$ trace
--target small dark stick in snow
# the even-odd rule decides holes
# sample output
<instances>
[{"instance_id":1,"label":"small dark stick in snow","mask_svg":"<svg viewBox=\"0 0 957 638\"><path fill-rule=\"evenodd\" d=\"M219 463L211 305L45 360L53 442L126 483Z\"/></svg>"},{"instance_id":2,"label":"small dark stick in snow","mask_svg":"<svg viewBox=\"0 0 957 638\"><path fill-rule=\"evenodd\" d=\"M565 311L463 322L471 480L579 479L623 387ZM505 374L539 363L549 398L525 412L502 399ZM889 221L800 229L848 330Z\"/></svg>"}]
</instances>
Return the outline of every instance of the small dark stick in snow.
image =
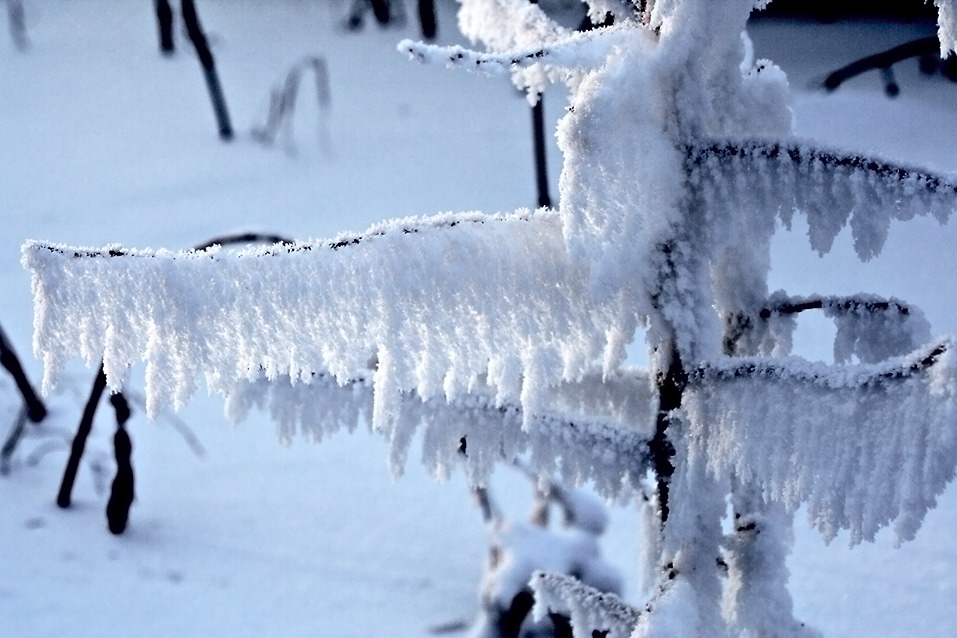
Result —
<instances>
[{"instance_id":1,"label":"small dark stick in snow","mask_svg":"<svg viewBox=\"0 0 957 638\"><path fill-rule=\"evenodd\" d=\"M131 462L132 444L130 438L123 425L119 425L114 436L114 448L117 465L117 472L112 484L111 495L106 508L106 515L110 532L117 535L125 531L128 521L130 508L135 497L133 468Z\"/></svg>"}]
</instances>

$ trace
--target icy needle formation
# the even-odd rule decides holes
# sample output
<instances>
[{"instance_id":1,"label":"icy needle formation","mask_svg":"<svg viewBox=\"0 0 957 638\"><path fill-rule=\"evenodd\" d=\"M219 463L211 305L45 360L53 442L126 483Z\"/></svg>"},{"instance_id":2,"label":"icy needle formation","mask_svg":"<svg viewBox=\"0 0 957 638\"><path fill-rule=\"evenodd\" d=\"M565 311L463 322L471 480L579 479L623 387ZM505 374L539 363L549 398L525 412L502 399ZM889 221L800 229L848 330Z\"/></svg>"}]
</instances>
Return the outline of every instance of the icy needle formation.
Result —
<instances>
[{"instance_id":1,"label":"icy needle formation","mask_svg":"<svg viewBox=\"0 0 957 638\"><path fill-rule=\"evenodd\" d=\"M650 471L655 488L646 508L651 536L645 571L658 575L648 604L637 611L556 577L538 577L534 584L545 605L569 609L578 633L611 631L615 635L808 635L812 631L793 618L784 561L793 513L802 504L826 539L845 528L856 543L891 525L899 540L911 539L955 471L957 460L957 381L950 339L934 339L917 307L872 296L794 298L767 290L771 237L777 224L806 215L811 249L824 254L847 225L862 261L880 253L892 221L928 214L945 223L957 203L957 182L887 160L821 148L792 138L787 77L769 61L750 59L745 26L756 0L594 0L588 4L596 22L612 11L617 26L571 34L526 0L462 0L459 25L488 51L400 43L414 59L492 73L505 72L534 99L547 82L563 82L570 88L570 105L556 132L564 158L558 210L496 216L464 214L389 222L359 234L235 253L217 249L182 254L111 247L94 251L32 241L24 247L24 263L34 276L36 351L46 365L45 388L70 356L103 361L112 388L120 388L132 363L145 360L149 413L186 402L201 383L228 397L229 413L240 418L254 405L269 407L285 437L299 429L317 438L338 427L352 428L363 414L392 441L394 466L402 467L415 427L425 425L426 462L439 475L463 457L473 482L483 482L492 463L528 451L537 468L596 483L605 494L620 495ZM795 314L819 309L838 324L834 365L813 364L789 355ZM652 368L645 373L622 369L623 349L640 327L645 331ZM937 0L941 46L947 52L957 44L957 14L953 0ZM736 517L730 534L721 527L729 497Z\"/></svg>"}]
</instances>

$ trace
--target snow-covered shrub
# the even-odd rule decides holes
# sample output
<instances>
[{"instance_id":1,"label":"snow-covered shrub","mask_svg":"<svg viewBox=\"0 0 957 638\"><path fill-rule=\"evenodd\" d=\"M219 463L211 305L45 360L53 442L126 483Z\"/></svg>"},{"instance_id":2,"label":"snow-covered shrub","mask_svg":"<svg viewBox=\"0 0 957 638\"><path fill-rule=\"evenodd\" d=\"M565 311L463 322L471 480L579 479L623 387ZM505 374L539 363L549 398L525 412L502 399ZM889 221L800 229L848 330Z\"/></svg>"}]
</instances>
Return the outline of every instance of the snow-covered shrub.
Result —
<instances>
[{"instance_id":1,"label":"snow-covered shrub","mask_svg":"<svg viewBox=\"0 0 957 638\"><path fill-rule=\"evenodd\" d=\"M470 481L482 486L494 463L528 452L535 472L559 471L565 480L592 480L604 495L642 498L648 474L655 489L647 504L649 599L639 610L558 575L533 577L540 612L567 610L577 631L639 636L802 635L814 633L792 617L785 559L794 511L803 505L826 538L845 528L856 543L891 525L900 541L911 538L955 471L957 460L957 387L952 340L932 339L918 310L898 300L868 296L796 298L767 289L771 235L804 213L813 250L827 252L838 232L849 225L858 256L865 261L880 252L892 221L930 214L944 223L957 202L955 182L890 162L815 147L792 138L786 76L769 61L751 59L744 26L756 0L594 0L588 4L595 23L614 12L615 25L579 34L564 29L527 0L463 0L459 26L488 52L403 42L399 47L419 60L508 75L534 99L548 81L566 83L570 105L557 130L564 158L558 209L494 216L472 213L386 222L357 235L231 253L217 248L196 252L72 248L34 241L24 246L24 262L34 275L36 352L44 361L46 389L71 355L102 362L112 389L123 386L131 363L145 360L148 412L184 404L202 383L227 397L230 415L240 418L254 405L268 406L286 436L299 428L316 437L365 418L392 441L392 461L402 467L415 429L422 424L426 463L440 476L463 459ZM812 363L789 355L794 315L819 308L838 323L834 365ZM957 45L957 18L952 0L937 0L942 51ZM651 366L647 371L624 367L624 349L639 329L645 333ZM730 497L732 531L723 529Z\"/></svg>"}]
</instances>

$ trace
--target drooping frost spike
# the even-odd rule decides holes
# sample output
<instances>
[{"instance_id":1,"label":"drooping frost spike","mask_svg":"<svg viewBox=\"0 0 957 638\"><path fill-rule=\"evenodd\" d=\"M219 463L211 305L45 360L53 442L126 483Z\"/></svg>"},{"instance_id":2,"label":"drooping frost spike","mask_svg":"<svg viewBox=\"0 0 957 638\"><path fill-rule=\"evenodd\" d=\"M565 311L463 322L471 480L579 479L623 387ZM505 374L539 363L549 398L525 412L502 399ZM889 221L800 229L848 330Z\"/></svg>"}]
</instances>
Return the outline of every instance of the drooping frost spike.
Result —
<instances>
[{"instance_id":1,"label":"drooping frost spike","mask_svg":"<svg viewBox=\"0 0 957 638\"><path fill-rule=\"evenodd\" d=\"M544 392L542 411L524 415L521 405L496 400L496 392L483 383L476 383L466 395L450 400L440 397L425 399L414 393L403 393L396 405L394 420L381 432L390 439L390 463L394 472L400 474L406 463L413 435L420 429L423 443L422 461L432 474L443 478L462 462L472 485L485 485L496 463L510 463L520 455L528 455L532 471L543 475L558 472L572 484L590 480L598 491L609 498L621 498L637 488L648 469L647 442L652 434L647 431L653 406L650 381L644 372L615 375L604 383L600 375L589 375L580 381L561 384ZM362 423L370 423L373 410L373 370L369 370L363 375L341 385L328 375L316 375L304 383L293 384L287 377L239 383L227 393L227 415L234 420L244 419L253 407L267 411L279 429L280 438L287 441L298 433L315 441L341 430L352 431Z\"/></svg>"},{"instance_id":2,"label":"drooping frost spike","mask_svg":"<svg viewBox=\"0 0 957 638\"><path fill-rule=\"evenodd\" d=\"M691 144L687 147L688 167L693 182L719 215L746 214L757 218L778 213L786 225L790 225L792 210L807 215L811 247L822 254L829 251L837 234L849 223L857 255L865 261L879 254L885 242L892 219L907 220L916 215L932 215L941 223L946 222L957 205L957 180L918 169L858 155L798 144L749 140Z\"/></svg>"},{"instance_id":3,"label":"drooping frost spike","mask_svg":"<svg viewBox=\"0 0 957 638\"><path fill-rule=\"evenodd\" d=\"M521 212L507 217L463 214L386 223L360 235L344 235L326 241L229 252L216 248L204 252L128 251L114 247L98 251L35 243L25 245L23 261L32 274L35 303L35 351L45 364L45 387L49 389L64 361L77 354L91 364L102 357L111 388L119 389L131 363L145 361L148 412L153 415L164 405L181 406L204 381L212 392L227 393L236 380L284 377L304 383L315 373L329 373L342 383L368 371L370 358L377 358L375 425L384 427L401 391L414 391L425 400L441 394L452 399L468 392L479 378L485 378L501 400L520 401L524 409L537 410L540 391L564 381L574 381L597 369L611 371L621 360L638 318L622 309L620 298L597 303L589 297L587 267L568 258L557 214Z\"/></svg>"},{"instance_id":4,"label":"drooping frost spike","mask_svg":"<svg viewBox=\"0 0 957 638\"><path fill-rule=\"evenodd\" d=\"M872 365L830 366L794 358L731 358L692 371L682 407L689 413L692 430L688 439L716 476L734 476L759 488L767 502L780 502L791 512L803 504L811 521L828 540L843 528L849 530L851 544L873 539L877 531L892 523L898 543L913 538L925 515L954 474L957 461L957 370L954 366L952 341L933 342L909 355Z\"/></svg>"}]
</instances>

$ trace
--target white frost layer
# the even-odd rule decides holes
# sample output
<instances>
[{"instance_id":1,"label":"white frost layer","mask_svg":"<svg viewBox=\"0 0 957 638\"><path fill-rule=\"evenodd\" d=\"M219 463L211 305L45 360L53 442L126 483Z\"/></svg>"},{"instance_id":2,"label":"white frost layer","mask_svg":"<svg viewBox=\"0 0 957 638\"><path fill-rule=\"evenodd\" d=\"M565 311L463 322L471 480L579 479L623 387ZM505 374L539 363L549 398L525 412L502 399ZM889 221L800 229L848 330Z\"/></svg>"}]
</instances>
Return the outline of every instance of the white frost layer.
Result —
<instances>
[{"instance_id":1,"label":"white frost layer","mask_svg":"<svg viewBox=\"0 0 957 638\"><path fill-rule=\"evenodd\" d=\"M485 485L494 465L528 454L533 471L547 476L557 471L569 483L592 481L597 491L610 498L628 497L638 485L648 469L647 441L652 437L649 428L654 407L648 375L632 373L628 375L590 376L577 383L563 383L544 392L545 410L526 416L517 405L496 403L495 393L481 383L474 385L469 394L451 402L440 398L424 401L416 395L402 394L395 418L382 433L390 439L390 463L396 475L404 469L415 433L422 430L422 462L435 477L444 478L461 463L471 484ZM227 401L227 414L234 420L244 419L252 407L267 410L279 429L280 438L287 441L298 433L315 442L339 430L351 431L363 423L370 423L373 410L373 388L369 377L341 386L328 376L315 377L309 384L292 385L287 378L240 383L231 392ZM595 518L577 522L580 527L599 526Z\"/></svg>"},{"instance_id":2,"label":"white frost layer","mask_svg":"<svg viewBox=\"0 0 957 638\"><path fill-rule=\"evenodd\" d=\"M392 418L401 391L413 391L424 399L461 396L482 377L497 392L497 400L518 402L534 412L541 391L564 380L576 381L597 368L612 371L621 361L638 319L613 298L598 303L589 298L587 269L567 257L557 214L528 212L507 216L464 214L386 223L360 236L343 236L330 241L227 252L216 248L202 252L87 250L29 242L23 249L23 264L31 271L35 305L35 351L45 365L43 387L49 391L67 358L78 354L90 365L102 357L110 388L119 390L132 363L146 362L147 411L151 416L166 405L182 406L204 380L210 391L227 394L237 381L287 376L295 383L308 383L314 373L329 373L342 383L368 371L371 359L376 359L374 424L381 428Z\"/></svg>"},{"instance_id":3,"label":"white frost layer","mask_svg":"<svg viewBox=\"0 0 957 638\"><path fill-rule=\"evenodd\" d=\"M830 540L842 529L850 530L850 544L873 539L878 530L892 523L897 542L913 539L925 515L954 474L957 461L957 371L954 367L952 343L946 341L927 346L909 356L874 365L828 366L796 359L729 359L727 364L699 372L686 391L683 406L690 417L690 455L707 464L711 474L755 485L767 502L780 502L791 512L804 505L811 521Z\"/></svg>"}]
</instances>

